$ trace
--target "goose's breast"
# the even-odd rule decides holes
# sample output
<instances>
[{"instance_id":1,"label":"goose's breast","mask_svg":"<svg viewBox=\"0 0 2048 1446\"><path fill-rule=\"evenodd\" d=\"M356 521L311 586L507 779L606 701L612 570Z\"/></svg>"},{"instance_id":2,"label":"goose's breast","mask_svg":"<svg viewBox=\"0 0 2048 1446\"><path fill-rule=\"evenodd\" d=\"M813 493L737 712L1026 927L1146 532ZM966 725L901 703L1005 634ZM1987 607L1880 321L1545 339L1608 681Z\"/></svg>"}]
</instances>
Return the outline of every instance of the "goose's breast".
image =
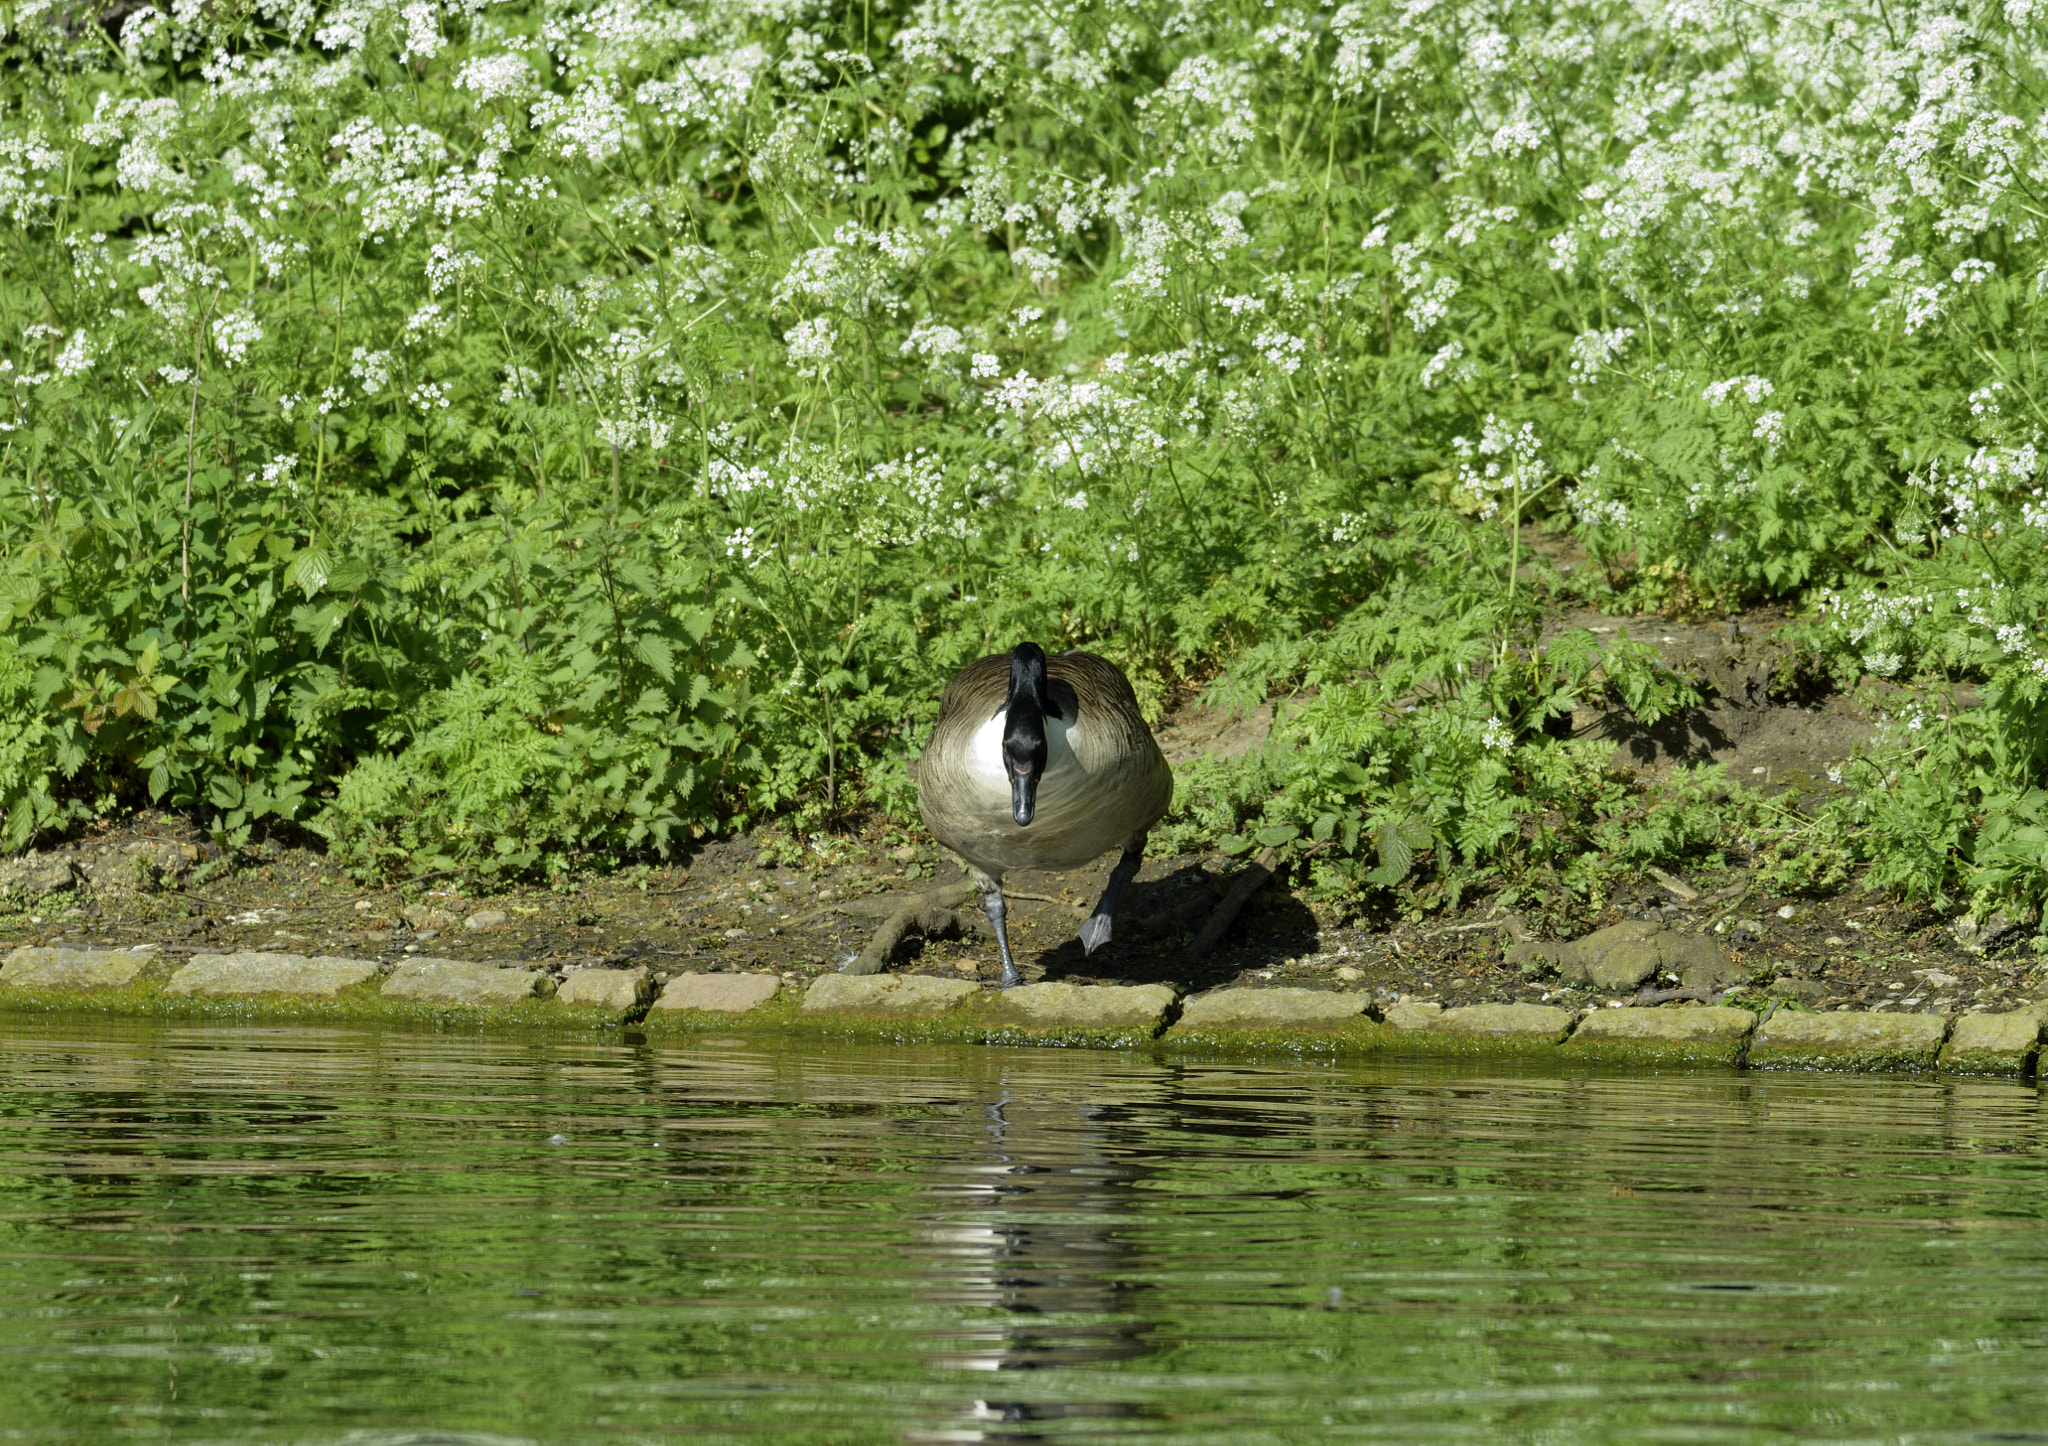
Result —
<instances>
[{"instance_id":1,"label":"goose's breast","mask_svg":"<svg viewBox=\"0 0 2048 1446\"><path fill-rule=\"evenodd\" d=\"M1001 750L1008 710L1000 710L977 730L970 744L967 757L968 771L978 786L977 792L999 798L1001 810L1007 815L1012 794ZM1048 755L1045 773L1040 782L1038 796L1041 811L1049 800L1082 781L1084 774L1071 742L1072 725L1054 715L1044 718Z\"/></svg>"},{"instance_id":2,"label":"goose's breast","mask_svg":"<svg viewBox=\"0 0 2048 1446\"><path fill-rule=\"evenodd\" d=\"M1045 720L1048 751L1047 767L1036 794L1036 813L1031 825L1019 828L1011 817L1011 791L1001 752L1006 715L1000 711L975 731L961 761L955 797L968 806L952 816L950 845L981 867L1000 871L1019 868L1065 869L1082 865L1121 843L1132 830L1129 801L1123 797L1133 780L1117 760L1105 760L1091 771L1076 748L1075 725L1052 716Z\"/></svg>"}]
</instances>

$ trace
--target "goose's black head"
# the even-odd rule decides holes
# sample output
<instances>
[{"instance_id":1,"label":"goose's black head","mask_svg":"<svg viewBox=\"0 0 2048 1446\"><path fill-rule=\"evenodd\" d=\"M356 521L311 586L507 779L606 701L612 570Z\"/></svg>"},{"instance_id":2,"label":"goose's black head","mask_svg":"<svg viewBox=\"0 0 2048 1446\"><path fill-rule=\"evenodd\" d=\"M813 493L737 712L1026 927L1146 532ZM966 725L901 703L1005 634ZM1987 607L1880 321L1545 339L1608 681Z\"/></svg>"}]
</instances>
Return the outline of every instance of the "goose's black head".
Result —
<instances>
[{"instance_id":1,"label":"goose's black head","mask_svg":"<svg viewBox=\"0 0 2048 1446\"><path fill-rule=\"evenodd\" d=\"M1057 713L1048 693L1046 656L1039 646L1028 642L1018 645L1010 655L1011 672L1002 749L1005 770L1011 783L1013 816L1019 827L1029 825L1034 818L1037 788L1047 766L1049 752L1044 718Z\"/></svg>"}]
</instances>

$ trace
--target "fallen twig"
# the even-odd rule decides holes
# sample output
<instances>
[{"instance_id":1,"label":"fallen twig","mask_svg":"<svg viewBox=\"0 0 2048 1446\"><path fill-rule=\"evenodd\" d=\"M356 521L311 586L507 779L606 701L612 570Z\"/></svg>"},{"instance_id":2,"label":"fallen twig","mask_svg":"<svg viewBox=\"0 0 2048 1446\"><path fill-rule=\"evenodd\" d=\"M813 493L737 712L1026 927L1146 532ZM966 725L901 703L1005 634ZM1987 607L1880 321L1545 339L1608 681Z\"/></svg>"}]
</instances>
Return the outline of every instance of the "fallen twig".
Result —
<instances>
[{"instance_id":1,"label":"fallen twig","mask_svg":"<svg viewBox=\"0 0 2048 1446\"><path fill-rule=\"evenodd\" d=\"M1722 911L1699 926L1702 934L1707 933L1739 911L1746 900L1750 889L1750 883L1745 882L1735 896Z\"/></svg>"},{"instance_id":2,"label":"fallen twig","mask_svg":"<svg viewBox=\"0 0 2048 1446\"><path fill-rule=\"evenodd\" d=\"M1646 870L1655 880L1682 902L1694 902L1700 898L1700 892L1665 870L1655 867L1651 867Z\"/></svg>"},{"instance_id":3,"label":"fallen twig","mask_svg":"<svg viewBox=\"0 0 2048 1446\"><path fill-rule=\"evenodd\" d=\"M1647 1007L1682 1000L1691 1000L1710 1005L1718 1005L1727 993L1726 989L1717 991L1704 987L1693 988L1640 989L1630 1002L1637 1007Z\"/></svg>"},{"instance_id":4,"label":"fallen twig","mask_svg":"<svg viewBox=\"0 0 2048 1446\"><path fill-rule=\"evenodd\" d=\"M1506 918L1490 916L1486 919L1475 923L1443 927L1422 933L1419 938L1427 939L1452 934L1459 934L1489 929L1498 930L1506 925Z\"/></svg>"},{"instance_id":5,"label":"fallen twig","mask_svg":"<svg viewBox=\"0 0 2048 1446\"><path fill-rule=\"evenodd\" d=\"M954 907L970 898L977 890L972 880L962 880L916 894L887 894L866 896L823 904L803 914L779 922L781 928L798 927L833 913L847 913L857 917L888 918L903 910L924 907Z\"/></svg>"},{"instance_id":6,"label":"fallen twig","mask_svg":"<svg viewBox=\"0 0 2048 1446\"><path fill-rule=\"evenodd\" d=\"M1088 907L1068 900L1040 894L1013 891L1004 889L1004 898L1040 902L1057 905L1070 911L1081 917L1086 917L1091 911Z\"/></svg>"},{"instance_id":7,"label":"fallen twig","mask_svg":"<svg viewBox=\"0 0 2048 1446\"><path fill-rule=\"evenodd\" d=\"M1252 895L1272 877L1277 863L1277 852L1269 847L1235 876L1223 897L1188 947L1183 961L1191 964L1204 958L1213 950Z\"/></svg>"}]
</instances>

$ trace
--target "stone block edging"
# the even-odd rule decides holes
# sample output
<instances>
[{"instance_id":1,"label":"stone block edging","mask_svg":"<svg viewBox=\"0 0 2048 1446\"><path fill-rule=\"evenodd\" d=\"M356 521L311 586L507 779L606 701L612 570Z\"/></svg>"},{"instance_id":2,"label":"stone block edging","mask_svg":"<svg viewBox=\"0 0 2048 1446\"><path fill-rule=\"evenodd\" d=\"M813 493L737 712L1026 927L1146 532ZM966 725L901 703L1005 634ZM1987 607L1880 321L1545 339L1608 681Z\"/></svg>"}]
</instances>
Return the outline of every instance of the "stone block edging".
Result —
<instances>
[{"instance_id":1,"label":"stone block edging","mask_svg":"<svg viewBox=\"0 0 2048 1446\"><path fill-rule=\"evenodd\" d=\"M0 966L0 989L70 992L127 988L141 981L164 978L172 967L155 945L125 950L86 950L57 947L23 946L12 951Z\"/></svg>"},{"instance_id":2,"label":"stone block edging","mask_svg":"<svg viewBox=\"0 0 2048 1446\"><path fill-rule=\"evenodd\" d=\"M988 994L972 1011L984 1043L1044 1043L1132 1047L1152 1040L1166 1024L1175 1004L1175 991L1167 985L1117 986L1080 986L1063 983L1039 983Z\"/></svg>"},{"instance_id":3,"label":"stone block edging","mask_svg":"<svg viewBox=\"0 0 2048 1446\"><path fill-rule=\"evenodd\" d=\"M1938 1015L1871 1013L1838 1013L1810 1014L1780 1009L1762 1021L1752 1039L1746 1061L1750 1067L1870 1071L1933 1071L1948 1030L1948 1018Z\"/></svg>"},{"instance_id":4,"label":"stone block edging","mask_svg":"<svg viewBox=\"0 0 2048 1446\"><path fill-rule=\"evenodd\" d=\"M652 1011L671 1012L687 1011L721 1015L744 1014L776 997L783 983L778 975L754 973L685 973L670 980L652 1006Z\"/></svg>"},{"instance_id":5,"label":"stone block edging","mask_svg":"<svg viewBox=\"0 0 2048 1446\"><path fill-rule=\"evenodd\" d=\"M1961 1015L1954 1021L1936 1064L1941 1073L2025 1076L2036 1068L2042 1027L2042 1016L2034 1010L2000 1014Z\"/></svg>"},{"instance_id":6,"label":"stone block edging","mask_svg":"<svg viewBox=\"0 0 2048 1446\"><path fill-rule=\"evenodd\" d=\"M648 1002L653 992L651 972L644 965L623 969L586 968L571 974L558 988L554 996L560 1004L570 1007L602 1009L618 1015L629 1014Z\"/></svg>"},{"instance_id":7,"label":"stone block edging","mask_svg":"<svg viewBox=\"0 0 2048 1446\"><path fill-rule=\"evenodd\" d=\"M310 956L288 953L241 951L224 954L195 954L173 973L162 989L165 994L211 997L279 995L330 999L376 978L380 970L376 961L334 956Z\"/></svg>"},{"instance_id":8,"label":"stone block edging","mask_svg":"<svg viewBox=\"0 0 2048 1446\"><path fill-rule=\"evenodd\" d=\"M1726 1006L1677 1009L1598 1009L1584 1016L1565 1043L1564 1050L1571 1057L1603 1060L1615 1063L1690 1063L1732 1065L1740 1063L1757 1021L1756 1013Z\"/></svg>"},{"instance_id":9,"label":"stone block edging","mask_svg":"<svg viewBox=\"0 0 2048 1446\"><path fill-rule=\"evenodd\" d=\"M1745 1008L1706 1007L1598 1009L1580 1016L1556 1006L1498 1003L1446 1008L1426 1001L1372 1009L1367 995L1295 988L1224 988L1181 1000L1167 985L1085 985L1051 982L994 992L971 980L915 975L821 975L799 995L774 974L707 973L675 975L655 999L649 970L589 968L572 973L558 994L549 975L526 968L417 956L388 967L372 960L249 951L168 958L153 945L130 950L23 946L0 958L0 1012L291 1020L641 1028L658 1037L734 1029L757 1038L814 1034L881 1041L1064 1045L1199 1053L1280 1051L1336 1056L1444 1054L1592 1062L2028 1076L2038 1067L2046 1009L1955 1016L1777 1010L1761 1018Z\"/></svg>"}]
</instances>

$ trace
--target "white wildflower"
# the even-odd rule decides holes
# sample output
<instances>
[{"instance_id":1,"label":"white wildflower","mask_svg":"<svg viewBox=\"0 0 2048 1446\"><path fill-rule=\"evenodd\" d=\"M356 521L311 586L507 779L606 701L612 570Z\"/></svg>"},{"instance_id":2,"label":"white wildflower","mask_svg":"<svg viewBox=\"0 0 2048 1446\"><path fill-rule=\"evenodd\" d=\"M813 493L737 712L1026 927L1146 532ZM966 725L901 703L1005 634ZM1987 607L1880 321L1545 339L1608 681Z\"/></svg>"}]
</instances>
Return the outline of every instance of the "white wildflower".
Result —
<instances>
[{"instance_id":1,"label":"white wildflower","mask_svg":"<svg viewBox=\"0 0 2048 1446\"><path fill-rule=\"evenodd\" d=\"M1758 405L1774 394L1775 388L1772 382L1762 376L1750 375L1711 383L1703 390L1702 399L1715 408L1722 406L1731 393L1739 389L1751 405Z\"/></svg>"},{"instance_id":2,"label":"white wildflower","mask_svg":"<svg viewBox=\"0 0 2048 1446\"><path fill-rule=\"evenodd\" d=\"M1464 380L1464 374L1477 373L1469 363L1458 365L1466 353L1462 342L1452 341L1441 347L1426 362L1420 374L1420 383L1426 389L1433 389L1442 382L1446 373L1450 374L1454 380Z\"/></svg>"},{"instance_id":3,"label":"white wildflower","mask_svg":"<svg viewBox=\"0 0 2048 1446\"><path fill-rule=\"evenodd\" d=\"M1574 382L1594 382L1603 370L1619 361L1635 332L1634 327L1620 327L1604 331L1596 330L1579 334L1572 342L1570 371Z\"/></svg>"},{"instance_id":4,"label":"white wildflower","mask_svg":"<svg viewBox=\"0 0 2048 1446\"><path fill-rule=\"evenodd\" d=\"M261 468L259 474L249 480L273 488L282 485L289 493L296 494L299 490L295 475L299 459L298 454L275 454L272 459Z\"/></svg>"},{"instance_id":5,"label":"white wildflower","mask_svg":"<svg viewBox=\"0 0 2048 1446\"><path fill-rule=\"evenodd\" d=\"M513 52L470 58L456 75L455 86L475 93L478 108L498 99L523 97L536 87L536 79L526 57Z\"/></svg>"},{"instance_id":6,"label":"white wildflower","mask_svg":"<svg viewBox=\"0 0 2048 1446\"><path fill-rule=\"evenodd\" d=\"M210 328L215 347L226 365L233 367L246 360L248 348L263 337L264 333L250 310L244 309L215 317Z\"/></svg>"},{"instance_id":7,"label":"white wildflower","mask_svg":"<svg viewBox=\"0 0 2048 1446\"><path fill-rule=\"evenodd\" d=\"M784 333L789 365L803 375L823 379L835 355L836 331L832 319L825 317L816 317L801 322Z\"/></svg>"},{"instance_id":8,"label":"white wildflower","mask_svg":"<svg viewBox=\"0 0 2048 1446\"><path fill-rule=\"evenodd\" d=\"M94 361L91 351L89 338L82 329L73 333L55 360L55 366L60 377L71 378L81 375L92 367Z\"/></svg>"},{"instance_id":9,"label":"white wildflower","mask_svg":"<svg viewBox=\"0 0 2048 1446\"><path fill-rule=\"evenodd\" d=\"M1532 423L1524 423L1519 429L1490 413L1485 419L1480 440L1476 444L1462 436L1452 437L1452 447L1462 460L1459 469L1459 485L1478 506L1482 518L1490 519L1498 514L1500 493L1516 493L1525 497L1532 494L1548 474L1541 457L1541 445Z\"/></svg>"},{"instance_id":10,"label":"white wildflower","mask_svg":"<svg viewBox=\"0 0 2048 1446\"><path fill-rule=\"evenodd\" d=\"M388 388L393 357L390 351L373 351L357 345L352 350L350 375L359 381L365 396L376 396Z\"/></svg>"}]
</instances>

